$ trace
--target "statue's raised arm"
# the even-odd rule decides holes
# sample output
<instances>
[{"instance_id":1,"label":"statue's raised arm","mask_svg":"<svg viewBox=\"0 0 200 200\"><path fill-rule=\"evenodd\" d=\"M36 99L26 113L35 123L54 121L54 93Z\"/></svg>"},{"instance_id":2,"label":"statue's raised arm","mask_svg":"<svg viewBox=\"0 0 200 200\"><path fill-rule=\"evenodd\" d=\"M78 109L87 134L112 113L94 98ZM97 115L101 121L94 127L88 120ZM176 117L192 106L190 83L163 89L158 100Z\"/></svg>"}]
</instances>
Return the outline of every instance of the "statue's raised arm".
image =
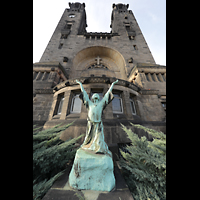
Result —
<instances>
[{"instance_id":1,"label":"statue's raised arm","mask_svg":"<svg viewBox=\"0 0 200 200\"><path fill-rule=\"evenodd\" d=\"M79 85L80 83L81 91L82 92L79 97L83 102L83 104L87 107L88 107L91 101L90 100L87 93L83 87L82 83L80 81L76 80L76 81Z\"/></svg>"},{"instance_id":2,"label":"statue's raised arm","mask_svg":"<svg viewBox=\"0 0 200 200\"><path fill-rule=\"evenodd\" d=\"M116 81L112 83L109 89L104 96L103 101L105 102L103 110L104 108L105 110L106 105L107 105L112 101L114 97L112 93L113 88L116 83L118 83L118 80L116 80Z\"/></svg>"},{"instance_id":3,"label":"statue's raised arm","mask_svg":"<svg viewBox=\"0 0 200 200\"><path fill-rule=\"evenodd\" d=\"M111 86L107 92L107 93L112 92L112 90L115 84L118 83L118 80L117 80L111 84Z\"/></svg>"},{"instance_id":4,"label":"statue's raised arm","mask_svg":"<svg viewBox=\"0 0 200 200\"><path fill-rule=\"evenodd\" d=\"M80 83L81 90L82 92L85 91L83 87L81 82L77 80L76 81L79 85Z\"/></svg>"}]
</instances>

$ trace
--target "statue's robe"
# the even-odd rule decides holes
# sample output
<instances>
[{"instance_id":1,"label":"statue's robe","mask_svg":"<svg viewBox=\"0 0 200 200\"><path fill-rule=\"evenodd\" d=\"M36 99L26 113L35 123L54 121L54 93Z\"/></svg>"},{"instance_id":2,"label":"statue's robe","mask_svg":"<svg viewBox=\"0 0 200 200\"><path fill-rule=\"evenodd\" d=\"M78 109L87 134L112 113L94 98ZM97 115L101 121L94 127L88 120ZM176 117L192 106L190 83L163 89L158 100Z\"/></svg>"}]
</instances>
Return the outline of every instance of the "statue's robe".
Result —
<instances>
[{"instance_id":1,"label":"statue's robe","mask_svg":"<svg viewBox=\"0 0 200 200\"><path fill-rule=\"evenodd\" d=\"M93 103L89 98L85 90L80 94L79 98L82 99L82 100L88 111L86 135L83 144L82 143L81 148L91 150L96 152L94 153L100 153L107 154L111 155L111 153L108 149L108 147L104 140L104 137L103 124L101 119L102 113L106 106L112 101L114 97L112 93L108 91L104 96L102 100L101 100L97 103Z\"/></svg>"}]
</instances>

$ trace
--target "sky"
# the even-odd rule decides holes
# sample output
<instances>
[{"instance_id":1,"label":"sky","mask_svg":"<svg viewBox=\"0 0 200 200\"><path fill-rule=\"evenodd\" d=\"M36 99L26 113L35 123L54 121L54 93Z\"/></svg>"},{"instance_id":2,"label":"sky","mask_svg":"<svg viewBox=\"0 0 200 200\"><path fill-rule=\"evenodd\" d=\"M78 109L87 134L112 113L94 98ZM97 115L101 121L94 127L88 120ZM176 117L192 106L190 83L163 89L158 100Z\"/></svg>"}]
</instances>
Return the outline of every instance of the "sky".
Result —
<instances>
[{"instance_id":1,"label":"sky","mask_svg":"<svg viewBox=\"0 0 200 200\"><path fill-rule=\"evenodd\" d=\"M85 3L86 15L87 23L88 27L86 28L87 32L110 32L111 17L112 7L113 3L117 4L120 3L125 4L129 4L128 10L132 10L141 30L153 56L155 60L156 64L166 65L166 0L123 0L119 1L109 0L85 0L76 2ZM33 63L38 62L40 59L61 17L65 9L65 8L69 8L68 2L74 3L77 1L59 0L33 0Z\"/></svg>"}]
</instances>

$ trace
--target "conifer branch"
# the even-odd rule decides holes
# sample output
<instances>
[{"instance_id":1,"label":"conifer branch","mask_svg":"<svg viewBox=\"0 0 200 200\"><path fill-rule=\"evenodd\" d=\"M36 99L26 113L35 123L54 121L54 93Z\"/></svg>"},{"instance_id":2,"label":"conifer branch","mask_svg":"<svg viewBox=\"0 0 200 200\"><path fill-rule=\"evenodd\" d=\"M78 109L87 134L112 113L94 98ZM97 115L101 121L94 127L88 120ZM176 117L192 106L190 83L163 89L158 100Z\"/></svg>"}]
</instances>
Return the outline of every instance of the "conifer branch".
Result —
<instances>
[{"instance_id":1,"label":"conifer branch","mask_svg":"<svg viewBox=\"0 0 200 200\"><path fill-rule=\"evenodd\" d=\"M135 200L146 199L151 199L162 200L166 199L166 136L164 133L138 125L135 125L131 123L132 127L141 129L147 132L152 135L154 141L148 141L146 137L144 136L140 138L132 130L127 128L121 123L122 128L126 133L128 137L131 141L131 145L125 147L126 151L124 152L120 149L121 156L120 161L120 165L122 168L122 173L131 192Z\"/></svg>"},{"instance_id":2,"label":"conifer branch","mask_svg":"<svg viewBox=\"0 0 200 200\"><path fill-rule=\"evenodd\" d=\"M82 138L84 134L76 138L71 139L64 141L60 139L60 134L70 126L73 122L66 125L61 126L61 123L49 129L39 131L39 129L33 133L33 199L38 200L42 198L52 185L57 178L62 175L62 170L68 169L69 165L67 163L71 162L74 158L77 148L75 145L76 142Z\"/></svg>"}]
</instances>

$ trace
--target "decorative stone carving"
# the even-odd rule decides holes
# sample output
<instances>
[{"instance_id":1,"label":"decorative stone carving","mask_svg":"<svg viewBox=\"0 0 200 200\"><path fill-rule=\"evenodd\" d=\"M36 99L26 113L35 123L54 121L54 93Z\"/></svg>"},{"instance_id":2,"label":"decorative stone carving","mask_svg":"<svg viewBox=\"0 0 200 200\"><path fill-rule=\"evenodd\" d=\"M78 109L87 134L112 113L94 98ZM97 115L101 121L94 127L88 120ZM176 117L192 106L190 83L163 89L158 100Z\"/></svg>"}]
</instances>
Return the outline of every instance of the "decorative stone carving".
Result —
<instances>
[{"instance_id":1,"label":"decorative stone carving","mask_svg":"<svg viewBox=\"0 0 200 200\"><path fill-rule=\"evenodd\" d=\"M96 59L95 57L95 61L97 61L97 63L95 63L89 66L88 69L96 69L94 68L101 69L108 69L104 64L100 63L102 60L103 59L98 56Z\"/></svg>"},{"instance_id":2,"label":"decorative stone carving","mask_svg":"<svg viewBox=\"0 0 200 200\"><path fill-rule=\"evenodd\" d=\"M99 64L93 64L89 66L88 69L108 69L105 65L101 64L97 65Z\"/></svg>"}]
</instances>

